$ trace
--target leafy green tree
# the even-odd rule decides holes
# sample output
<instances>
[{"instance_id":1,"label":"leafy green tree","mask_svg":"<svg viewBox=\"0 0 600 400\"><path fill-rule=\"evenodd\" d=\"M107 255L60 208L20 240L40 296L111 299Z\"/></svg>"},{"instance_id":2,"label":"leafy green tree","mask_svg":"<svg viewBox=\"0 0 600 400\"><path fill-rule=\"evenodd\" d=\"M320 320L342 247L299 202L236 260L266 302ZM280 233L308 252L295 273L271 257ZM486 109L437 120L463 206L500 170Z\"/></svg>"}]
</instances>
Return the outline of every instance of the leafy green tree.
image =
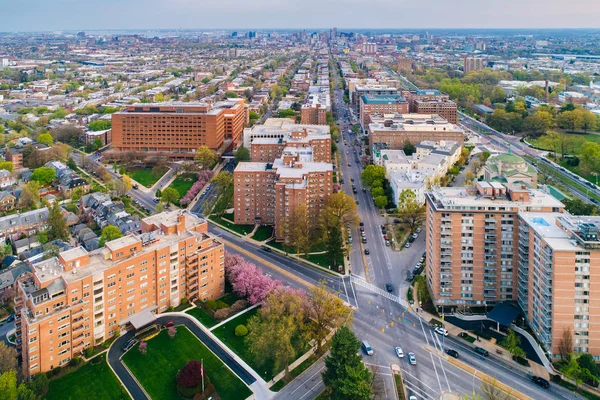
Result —
<instances>
[{"instance_id":1,"label":"leafy green tree","mask_svg":"<svg viewBox=\"0 0 600 400\"><path fill-rule=\"evenodd\" d=\"M17 400L18 396L17 383L17 375L14 369L3 373L0 377L0 399L5 400Z\"/></svg>"},{"instance_id":2,"label":"leafy green tree","mask_svg":"<svg viewBox=\"0 0 600 400\"><path fill-rule=\"evenodd\" d=\"M103 142L99 137L92 142L92 147L93 145L94 150L97 150L103 147Z\"/></svg>"},{"instance_id":3,"label":"leafy green tree","mask_svg":"<svg viewBox=\"0 0 600 400\"><path fill-rule=\"evenodd\" d=\"M286 378L289 373L289 361L295 358L301 349L294 345L294 339L306 337L306 329L305 325L306 317L304 310L304 299L302 295L295 291L283 288L279 288L272 291L264 302L257 315L251 318L247 325L249 332L245 339L251 354L262 368L269 359L274 361L274 370L278 371L285 370Z\"/></svg>"},{"instance_id":4,"label":"leafy green tree","mask_svg":"<svg viewBox=\"0 0 600 400\"><path fill-rule=\"evenodd\" d=\"M368 165L364 170L361 175L361 180L364 186L368 188L372 187L375 181L379 181L383 182L385 178L385 167L376 165ZM381 186L383 185L378 185Z\"/></svg>"},{"instance_id":5,"label":"leafy green tree","mask_svg":"<svg viewBox=\"0 0 600 400\"><path fill-rule=\"evenodd\" d=\"M415 193L409 189L405 189L400 193L398 203L398 216L401 221L409 227L412 232L423 223L425 219L425 205L421 204L417 201Z\"/></svg>"},{"instance_id":6,"label":"leafy green tree","mask_svg":"<svg viewBox=\"0 0 600 400\"><path fill-rule=\"evenodd\" d=\"M175 189L168 187L164 189L163 189L161 193L161 197L160 197L163 202L168 203L174 204L178 201L180 197L179 193Z\"/></svg>"},{"instance_id":7,"label":"leafy green tree","mask_svg":"<svg viewBox=\"0 0 600 400\"><path fill-rule=\"evenodd\" d=\"M523 122L523 126L522 131L528 136L534 137L538 137L546 133L554 124L554 120L553 115L545 111L537 111L537 112L526 117Z\"/></svg>"},{"instance_id":8,"label":"leafy green tree","mask_svg":"<svg viewBox=\"0 0 600 400\"><path fill-rule=\"evenodd\" d=\"M560 201L565 205L565 209L572 215L598 215L598 209L595 205L586 203L580 199L576 198L571 199L567 197Z\"/></svg>"},{"instance_id":9,"label":"leafy green tree","mask_svg":"<svg viewBox=\"0 0 600 400\"><path fill-rule=\"evenodd\" d=\"M196 153L195 159L198 163L202 169L207 169L217 162L218 158L217 154L212 150L206 146L201 146Z\"/></svg>"},{"instance_id":10,"label":"leafy green tree","mask_svg":"<svg viewBox=\"0 0 600 400\"><path fill-rule=\"evenodd\" d=\"M251 158L249 150L243 146L240 146L236 151L234 154L234 159L237 163L241 162L250 161Z\"/></svg>"},{"instance_id":11,"label":"leafy green tree","mask_svg":"<svg viewBox=\"0 0 600 400\"><path fill-rule=\"evenodd\" d=\"M123 236L118 227L117 227L113 225L108 225L102 229L99 245L99 247L104 247L105 243L122 237Z\"/></svg>"},{"instance_id":12,"label":"leafy green tree","mask_svg":"<svg viewBox=\"0 0 600 400\"><path fill-rule=\"evenodd\" d=\"M39 167L33 171L31 176L31 180L39 182L42 185L47 185L53 182L56 178L56 172L53 168L47 167Z\"/></svg>"},{"instance_id":13,"label":"leafy green tree","mask_svg":"<svg viewBox=\"0 0 600 400\"><path fill-rule=\"evenodd\" d=\"M0 162L0 170L7 170L10 172L14 171L13 170L13 163L9 161L3 161L5 162Z\"/></svg>"},{"instance_id":14,"label":"leafy green tree","mask_svg":"<svg viewBox=\"0 0 600 400\"><path fill-rule=\"evenodd\" d=\"M92 122L91 122L88 127L89 130L94 131L102 131L107 130L111 128L111 123L110 121L102 120L97 120Z\"/></svg>"},{"instance_id":15,"label":"leafy green tree","mask_svg":"<svg viewBox=\"0 0 600 400\"><path fill-rule=\"evenodd\" d=\"M225 93L225 97L228 98L237 98L239 97L237 93L229 91Z\"/></svg>"},{"instance_id":16,"label":"leafy green tree","mask_svg":"<svg viewBox=\"0 0 600 400\"><path fill-rule=\"evenodd\" d=\"M69 241L69 234L67 225L65 220L61 212L59 205L55 201L49 208L49 212L47 224L48 226L47 232L49 241L60 239L64 241Z\"/></svg>"},{"instance_id":17,"label":"leafy green tree","mask_svg":"<svg viewBox=\"0 0 600 400\"><path fill-rule=\"evenodd\" d=\"M26 383L28 387L35 395L39 399L44 398L48 390L49 385L49 381L46 374L35 374L33 378Z\"/></svg>"},{"instance_id":18,"label":"leafy green tree","mask_svg":"<svg viewBox=\"0 0 600 400\"><path fill-rule=\"evenodd\" d=\"M375 198L374 199L375 206L379 208L383 208L387 205L388 201L388 200L387 196L379 196Z\"/></svg>"},{"instance_id":19,"label":"leafy green tree","mask_svg":"<svg viewBox=\"0 0 600 400\"><path fill-rule=\"evenodd\" d=\"M52 136L48 133L43 133L45 134L40 134L37 139L37 142L42 144L46 144L48 146L52 146L53 142L53 140Z\"/></svg>"},{"instance_id":20,"label":"leafy green tree","mask_svg":"<svg viewBox=\"0 0 600 400\"><path fill-rule=\"evenodd\" d=\"M330 398L334 400L350 399L363 400L371 399L373 395L371 385L371 373L362 362L362 358L359 352L361 344L351 330L345 326L341 326L332 337L330 353L325 359L325 370L322 374L324 384L330 391Z\"/></svg>"},{"instance_id":21,"label":"leafy green tree","mask_svg":"<svg viewBox=\"0 0 600 400\"><path fill-rule=\"evenodd\" d=\"M516 335L516 334L513 330L509 329L506 337L503 341L503 346L515 357L523 357L525 354L524 350L519 346L520 342L520 337Z\"/></svg>"},{"instance_id":22,"label":"leafy green tree","mask_svg":"<svg viewBox=\"0 0 600 400\"><path fill-rule=\"evenodd\" d=\"M223 191L233 183L233 174L227 171L221 171L215 176L211 179L212 183L216 184L217 187L219 192Z\"/></svg>"},{"instance_id":23,"label":"leafy green tree","mask_svg":"<svg viewBox=\"0 0 600 400\"><path fill-rule=\"evenodd\" d=\"M594 358L591 354L585 353L578 356L577 361L581 368L589 371L592 375L596 377L600 377L600 370Z\"/></svg>"},{"instance_id":24,"label":"leafy green tree","mask_svg":"<svg viewBox=\"0 0 600 400\"><path fill-rule=\"evenodd\" d=\"M371 190L372 197L374 198L382 196L386 195L384 190L383 187L373 187Z\"/></svg>"},{"instance_id":25,"label":"leafy green tree","mask_svg":"<svg viewBox=\"0 0 600 400\"><path fill-rule=\"evenodd\" d=\"M404 153L408 156L410 156L414 153L416 149L414 145L409 141L405 141L403 148Z\"/></svg>"},{"instance_id":26,"label":"leafy green tree","mask_svg":"<svg viewBox=\"0 0 600 400\"><path fill-rule=\"evenodd\" d=\"M324 229L326 231L328 227L334 225L338 222L345 226L348 225L355 225L359 223L358 208L354 199L344 192L338 192L331 195L327 201L326 207L324 211L321 215L323 219Z\"/></svg>"},{"instance_id":27,"label":"leafy green tree","mask_svg":"<svg viewBox=\"0 0 600 400\"><path fill-rule=\"evenodd\" d=\"M600 170L600 144L593 142L585 142L581 147L581 152L579 156L581 160L581 167L586 171L596 171Z\"/></svg>"},{"instance_id":28,"label":"leafy green tree","mask_svg":"<svg viewBox=\"0 0 600 400\"><path fill-rule=\"evenodd\" d=\"M330 265L337 267L338 265L338 260L343 258L344 254L344 245L343 241L340 221L338 220L331 226L327 230L326 245L327 255Z\"/></svg>"}]
</instances>

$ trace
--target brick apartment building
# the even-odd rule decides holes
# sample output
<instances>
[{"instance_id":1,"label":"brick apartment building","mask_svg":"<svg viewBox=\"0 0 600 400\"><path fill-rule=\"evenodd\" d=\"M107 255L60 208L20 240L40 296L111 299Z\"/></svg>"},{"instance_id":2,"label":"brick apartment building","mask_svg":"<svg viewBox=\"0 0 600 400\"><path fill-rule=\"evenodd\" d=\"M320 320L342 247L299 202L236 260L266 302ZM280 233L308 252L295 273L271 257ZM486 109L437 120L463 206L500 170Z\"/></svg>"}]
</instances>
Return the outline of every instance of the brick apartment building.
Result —
<instances>
[{"instance_id":1,"label":"brick apartment building","mask_svg":"<svg viewBox=\"0 0 600 400\"><path fill-rule=\"evenodd\" d=\"M165 312L169 307L179 305L182 299L216 299L224 293L224 245L215 237L207 233L207 222L185 211L169 211L146 218L142 221L143 233L139 235L129 235L106 243L105 247L88 253L85 249L78 247L62 252L57 256L32 265L33 272L20 276L15 285L17 296L15 300L17 349L22 353L24 376L29 376L65 365L74 357L80 355L87 348L98 344L112 337L118 332L135 325L134 318L141 316L153 318L151 312Z\"/></svg>"},{"instance_id":2,"label":"brick apartment building","mask_svg":"<svg viewBox=\"0 0 600 400\"><path fill-rule=\"evenodd\" d=\"M354 86L353 90L350 90L350 103L357 114L359 112L360 102L360 98L365 95L384 95L393 96L399 94L398 88L389 85L367 84L358 84Z\"/></svg>"},{"instance_id":3,"label":"brick apartment building","mask_svg":"<svg viewBox=\"0 0 600 400\"><path fill-rule=\"evenodd\" d=\"M285 149L304 149L311 153L311 160L317 162L324 162L331 163L331 137L328 126L324 129L313 130L310 126L306 126L299 128L297 126L290 126L291 130L286 133L286 135L280 138L263 138L259 137L253 140L251 146L251 160L255 162L272 162L283 155Z\"/></svg>"},{"instance_id":4,"label":"brick apartment building","mask_svg":"<svg viewBox=\"0 0 600 400\"><path fill-rule=\"evenodd\" d=\"M600 303L600 297L594 289L600 284L600 275L594 272L600 267L600 217L572 216L564 212L563 204L545 192L520 185L503 185L498 182L477 182L476 191L470 191L466 188L439 188L426 195L427 208L425 229L427 258L426 275L435 305L446 313L464 307L490 305L506 300L517 302L534 333L544 349L555 357L559 356L559 344L565 330L572 330L573 350L577 353L587 352L600 359L600 314L596 311Z\"/></svg>"},{"instance_id":5,"label":"brick apartment building","mask_svg":"<svg viewBox=\"0 0 600 400\"><path fill-rule=\"evenodd\" d=\"M150 153L163 153L178 159L193 158L197 149L201 146L205 145L214 150L219 150L223 145L225 140L229 139L236 143L240 140L246 118L243 99L233 99L213 104L199 103L175 103L137 104L128 106L123 110L112 115L112 149L126 151L138 151Z\"/></svg>"},{"instance_id":6,"label":"brick apartment building","mask_svg":"<svg viewBox=\"0 0 600 400\"><path fill-rule=\"evenodd\" d=\"M472 71L476 71L484 69L486 65L484 59L475 57L465 57L464 60L464 73L466 74Z\"/></svg>"},{"instance_id":7,"label":"brick apartment building","mask_svg":"<svg viewBox=\"0 0 600 400\"><path fill-rule=\"evenodd\" d=\"M333 192L333 165L328 162L318 162L312 161L312 152L311 148L286 148L281 158L276 159L273 163L259 162L240 162L234 171L234 220L236 224L253 224L257 223L274 226L277 240L283 239L286 217L293 215L295 208L302 204L306 205L309 220L317 221L320 213L324 208L328 199Z\"/></svg>"},{"instance_id":8,"label":"brick apartment building","mask_svg":"<svg viewBox=\"0 0 600 400\"><path fill-rule=\"evenodd\" d=\"M461 146L464 142L464 132L459 126L450 123L445 119L438 115L416 114L371 114L370 118L372 122L368 126L370 145L372 150L375 143L382 143L386 144L386 148L394 150L402 150L407 141L415 145L423 141L430 141L434 142L447 141L459 142Z\"/></svg>"},{"instance_id":9,"label":"brick apartment building","mask_svg":"<svg viewBox=\"0 0 600 400\"><path fill-rule=\"evenodd\" d=\"M327 111L326 107L323 105L318 103L316 104L303 104L301 107L301 124L320 125L326 125L327 123L326 115Z\"/></svg>"},{"instance_id":10,"label":"brick apartment building","mask_svg":"<svg viewBox=\"0 0 600 400\"><path fill-rule=\"evenodd\" d=\"M421 114L439 114L451 123L456 124L458 123L458 111L456 103L449 99L449 95L442 93L437 90L430 90L403 91L402 94L407 99L409 106L409 112Z\"/></svg>"},{"instance_id":11,"label":"brick apartment building","mask_svg":"<svg viewBox=\"0 0 600 400\"><path fill-rule=\"evenodd\" d=\"M399 95L373 95L367 94L360 97L359 114L360 122L363 129L365 129L371 121L369 117L371 113L394 114L407 114L409 111L409 106L405 98Z\"/></svg>"},{"instance_id":12,"label":"brick apartment building","mask_svg":"<svg viewBox=\"0 0 600 400\"><path fill-rule=\"evenodd\" d=\"M397 62L397 68L399 72L412 72L413 66L413 60L407 57L399 56Z\"/></svg>"},{"instance_id":13,"label":"brick apartment building","mask_svg":"<svg viewBox=\"0 0 600 400\"><path fill-rule=\"evenodd\" d=\"M328 125L318 125L296 124L293 120L286 118L269 118L261 125L256 125L250 128L245 128L243 134L243 146L252 151L252 146L257 139L276 139L282 142L293 142L303 146L320 143L317 150L328 141L330 150L331 140L330 129ZM253 161L259 161L272 162L282 154L278 155L268 159L260 158L252 158ZM330 157L330 153L324 157ZM321 161L321 158L316 159Z\"/></svg>"}]
</instances>

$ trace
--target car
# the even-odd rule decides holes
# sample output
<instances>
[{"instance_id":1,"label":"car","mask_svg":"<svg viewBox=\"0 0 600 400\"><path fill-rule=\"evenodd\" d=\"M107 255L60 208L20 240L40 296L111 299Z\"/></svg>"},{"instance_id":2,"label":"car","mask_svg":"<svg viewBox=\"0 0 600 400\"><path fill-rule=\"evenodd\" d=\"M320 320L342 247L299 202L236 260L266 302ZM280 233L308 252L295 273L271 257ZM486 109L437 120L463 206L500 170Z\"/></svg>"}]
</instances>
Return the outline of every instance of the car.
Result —
<instances>
[{"instance_id":1,"label":"car","mask_svg":"<svg viewBox=\"0 0 600 400\"><path fill-rule=\"evenodd\" d=\"M415 239L418 237L418 233L413 233L412 238Z\"/></svg>"},{"instance_id":2,"label":"car","mask_svg":"<svg viewBox=\"0 0 600 400\"><path fill-rule=\"evenodd\" d=\"M352 190L354 194L357 194L358 192L356 188L353 188Z\"/></svg>"},{"instance_id":3,"label":"car","mask_svg":"<svg viewBox=\"0 0 600 400\"><path fill-rule=\"evenodd\" d=\"M370 253L369 249L365 249L364 252L365 255L369 255Z\"/></svg>"},{"instance_id":4,"label":"car","mask_svg":"<svg viewBox=\"0 0 600 400\"><path fill-rule=\"evenodd\" d=\"M344 184L345 183L344 179L340 179L340 184Z\"/></svg>"},{"instance_id":5,"label":"car","mask_svg":"<svg viewBox=\"0 0 600 400\"><path fill-rule=\"evenodd\" d=\"M400 358L403 358L404 356L404 355L403 351L401 347L395 347L395 351L396 355Z\"/></svg>"},{"instance_id":6,"label":"car","mask_svg":"<svg viewBox=\"0 0 600 400\"><path fill-rule=\"evenodd\" d=\"M421 228L419 226L418 228L417 226L416 231L417 234L421 232Z\"/></svg>"},{"instance_id":7,"label":"car","mask_svg":"<svg viewBox=\"0 0 600 400\"><path fill-rule=\"evenodd\" d=\"M364 228L360 233L362 237L365 237L366 235L365 230L364 232Z\"/></svg>"},{"instance_id":8,"label":"car","mask_svg":"<svg viewBox=\"0 0 600 400\"><path fill-rule=\"evenodd\" d=\"M538 385L544 388L549 388L549 382L545 379L541 377L536 376L532 376L531 380Z\"/></svg>"},{"instance_id":9,"label":"car","mask_svg":"<svg viewBox=\"0 0 600 400\"><path fill-rule=\"evenodd\" d=\"M409 243L413 243L415 240L415 238L411 236L410 236L408 240Z\"/></svg>"},{"instance_id":10,"label":"car","mask_svg":"<svg viewBox=\"0 0 600 400\"><path fill-rule=\"evenodd\" d=\"M408 242L405 244L405 248L409 248L410 246L410 242Z\"/></svg>"},{"instance_id":11,"label":"car","mask_svg":"<svg viewBox=\"0 0 600 400\"><path fill-rule=\"evenodd\" d=\"M415 365L417 364L415 354L411 352L408 353L408 358L409 362L411 365Z\"/></svg>"},{"instance_id":12,"label":"car","mask_svg":"<svg viewBox=\"0 0 600 400\"><path fill-rule=\"evenodd\" d=\"M130 339L121 347L122 351L126 352L127 351L133 347L137 342L137 340L135 339Z\"/></svg>"},{"instance_id":13,"label":"car","mask_svg":"<svg viewBox=\"0 0 600 400\"><path fill-rule=\"evenodd\" d=\"M13 322L15 319L15 314L11 314L10 316L6 318L5 322Z\"/></svg>"},{"instance_id":14,"label":"car","mask_svg":"<svg viewBox=\"0 0 600 400\"><path fill-rule=\"evenodd\" d=\"M348 163L347 166L350 167L351 167L351 163Z\"/></svg>"},{"instance_id":15,"label":"car","mask_svg":"<svg viewBox=\"0 0 600 400\"><path fill-rule=\"evenodd\" d=\"M362 343L362 347L367 355L371 356L374 353L372 348L369 343L365 340L363 340Z\"/></svg>"},{"instance_id":16,"label":"car","mask_svg":"<svg viewBox=\"0 0 600 400\"><path fill-rule=\"evenodd\" d=\"M272 249L266 246L262 246L261 249L266 252L272 252Z\"/></svg>"},{"instance_id":17,"label":"car","mask_svg":"<svg viewBox=\"0 0 600 400\"><path fill-rule=\"evenodd\" d=\"M436 327L435 330L436 333L441 335L444 336L448 336L448 332L445 328L441 327Z\"/></svg>"},{"instance_id":18,"label":"car","mask_svg":"<svg viewBox=\"0 0 600 400\"><path fill-rule=\"evenodd\" d=\"M489 355L489 352L486 350L480 347L475 347L474 350L477 353L486 357L490 356Z\"/></svg>"},{"instance_id":19,"label":"car","mask_svg":"<svg viewBox=\"0 0 600 400\"><path fill-rule=\"evenodd\" d=\"M419 265L418 265L414 267L412 271L413 276L414 275L417 275L419 271L420 267Z\"/></svg>"},{"instance_id":20,"label":"car","mask_svg":"<svg viewBox=\"0 0 600 400\"><path fill-rule=\"evenodd\" d=\"M359 224L359 226L364 227L364 222L361 221Z\"/></svg>"},{"instance_id":21,"label":"car","mask_svg":"<svg viewBox=\"0 0 600 400\"><path fill-rule=\"evenodd\" d=\"M455 358L459 358L459 353L455 350L451 349L447 349L446 352L449 355Z\"/></svg>"},{"instance_id":22,"label":"car","mask_svg":"<svg viewBox=\"0 0 600 400\"><path fill-rule=\"evenodd\" d=\"M367 243L367 238L363 236L362 239L362 243L365 244Z\"/></svg>"},{"instance_id":23,"label":"car","mask_svg":"<svg viewBox=\"0 0 600 400\"><path fill-rule=\"evenodd\" d=\"M359 205L359 201L357 200L356 199L356 204Z\"/></svg>"},{"instance_id":24,"label":"car","mask_svg":"<svg viewBox=\"0 0 600 400\"><path fill-rule=\"evenodd\" d=\"M360 226L360 228L359 228L361 232L364 232L364 226Z\"/></svg>"},{"instance_id":25,"label":"car","mask_svg":"<svg viewBox=\"0 0 600 400\"><path fill-rule=\"evenodd\" d=\"M161 200L159 198L155 198L152 200L156 203L157 203Z\"/></svg>"},{"instance_id":26,"label":"car","mask_svg":"<svg viewBox=\"0 0 600 400\"><path fill-rule=\"evenodd\" d=\"M416 396L414 395L410 395L409 398L409 400L418 400Z\"/></svg>"},{"instance_id":27,"label":"car","mask_svg":"<svg viewBox=\"0 0 600 400\"><path fill-rule=\"evenodd\" d=\"M351 178L351 182L354 182L354 178Z\"/></svg>"},{"instance_id":28,"label":"car","mask_svg":"<svg viewBox=\"0 0 600 400\"><path fill-rule=\"evenodd\" d=\"M384 240L389 240L387 235L385 233L383 236Z\"/></svg>"},{"instance_id":29,"label":"car","mask_svg":"<svg viewBox=\"0 0 600 400\"><path fill-rule=\"evenodd\" d=\"M386 286L386 290L391 293L394 291L393 285L391 283L387 283Z\"/></svg>"},{"instance_id":30,"label":"car","mask_svg":"<svg viewBox=\"0 0 600 400\"><path fill-rule=\"evenodd\" d=\"M388 248L390 246L390 242L391 241L387 240L386 239L385 244Z\"/></svg>"},{"instance_id":31,"label":"car","mask_svg":"<svg viewBox=\"0 0 600 400\"><path fill-rule=\"evenodd\" d=\"M366 192L366 188L364 186L362 189L363 192Z\"/></svg>"},{"instance_id":32,"label":"car","mask_svg":"<svg viewBox=\"0 0 600 400\"><path fill-rule=\"evenodd\" d=\"M166 322L163 326L163 328L173 327L175 324L173 320L170 320Z\"/></svg>"}]
</instances>

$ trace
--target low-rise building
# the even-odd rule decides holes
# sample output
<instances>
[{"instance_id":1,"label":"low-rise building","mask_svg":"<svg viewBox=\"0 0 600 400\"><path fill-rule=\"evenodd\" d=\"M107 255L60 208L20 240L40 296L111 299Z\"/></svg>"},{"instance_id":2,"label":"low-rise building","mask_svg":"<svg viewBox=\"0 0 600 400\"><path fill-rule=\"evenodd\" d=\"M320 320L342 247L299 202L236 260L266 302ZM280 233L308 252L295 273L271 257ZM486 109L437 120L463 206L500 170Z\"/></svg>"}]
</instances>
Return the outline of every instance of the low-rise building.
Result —
<instances>
[{"instance_id":1,"label":"low-rise building","mask_svg":"<svg viewBox=\"0 0 600 400\"><path fill-rule=\"evenodd\" d=\"M484 181L498 182L511 185L516 184L524 184L532 188L537 188L537 178L538 174L536 169L525 161L521 156L509 153L505 154L494 155L489 158L481 171L480 175Z\"/></svg>"}]
</instances>

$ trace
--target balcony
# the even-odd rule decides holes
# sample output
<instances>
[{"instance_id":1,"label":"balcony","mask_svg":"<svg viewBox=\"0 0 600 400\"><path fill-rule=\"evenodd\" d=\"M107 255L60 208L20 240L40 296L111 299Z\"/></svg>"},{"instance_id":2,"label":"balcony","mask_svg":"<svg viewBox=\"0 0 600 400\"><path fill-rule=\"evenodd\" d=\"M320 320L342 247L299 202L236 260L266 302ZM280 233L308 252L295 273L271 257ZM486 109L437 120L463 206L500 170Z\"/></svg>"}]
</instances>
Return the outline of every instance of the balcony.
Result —
<instances>
[{"instance_id":1,"label":"balcony","mask_svg":"<svg viewBox=\"0 0 600 400\"><path fill-rule=\"evenodd\" d=\"M82 314L83 314L84 310L85 311L83 307L82 307L79 309L73 310L71 314L73 319L74 318L81 316L83 318Z\"/></svg>"},{"instance_id":2,"label":"balcony","mask_svg":"<svg viewBox=\"0 0 600 400\"><path fill-rule=\"evenodd\" d=\"M79 333L77 332L82 332L85 328L84 324L82 324L77 327L73 329L72 330L72 334Z\"/></svg>"},{"instance_id":3,"label":"balcony","mask_svg":"<svg viewBox=\"0 0 600 400\"><path fill-rule=\"evenodd\" d=\"M75 353L82 351L85 347L85 342L82 341L81 343L77 345L72 348L72 352Z\"/></svg>"}]
</instances>

